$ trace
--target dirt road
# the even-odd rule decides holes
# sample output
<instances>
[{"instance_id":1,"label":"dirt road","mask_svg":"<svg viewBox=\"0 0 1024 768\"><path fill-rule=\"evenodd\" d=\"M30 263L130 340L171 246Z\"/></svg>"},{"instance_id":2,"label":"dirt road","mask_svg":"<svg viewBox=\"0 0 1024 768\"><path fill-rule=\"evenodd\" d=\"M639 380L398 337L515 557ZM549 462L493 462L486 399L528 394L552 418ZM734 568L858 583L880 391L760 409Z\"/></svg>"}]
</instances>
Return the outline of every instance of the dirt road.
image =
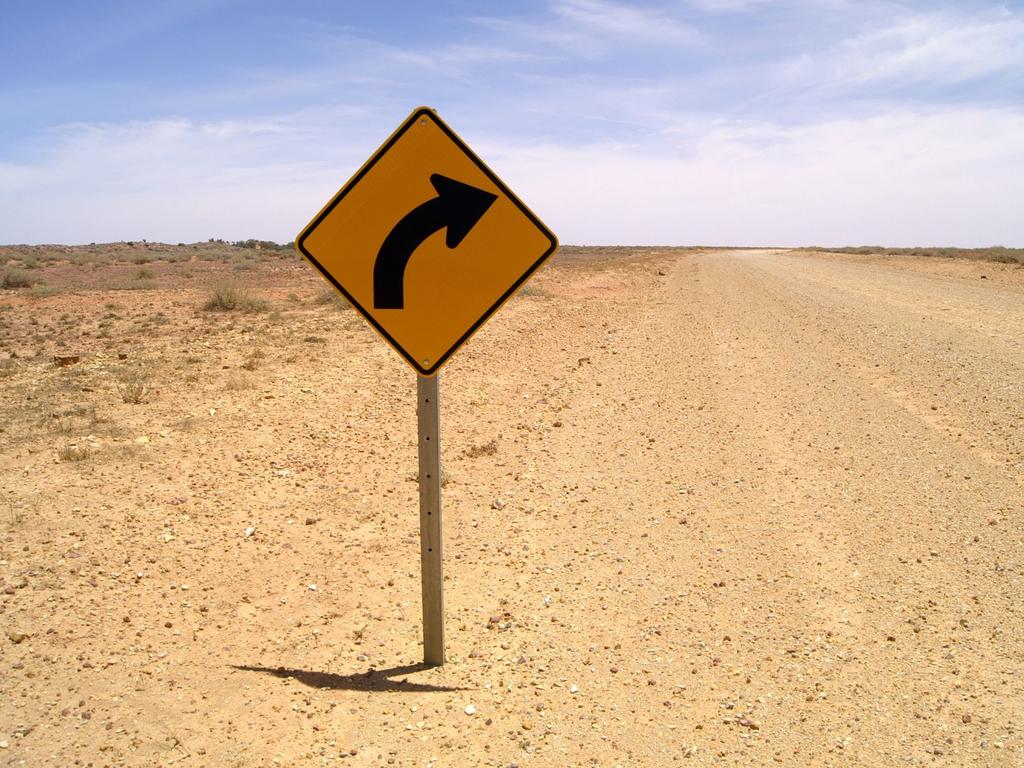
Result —
<instances>
[{"instance_id":1,"label":"dirt road","mask_svg":"<svg viewBox=\"0 0 1024 768\"><path fill-rule=\"evenodd\" d=\"M843 258L788 251L647 252L596 265L564 262L539 274L534 294L514 300L447 368L442 382L449 665L420 670L413 376L355 317L310 305L305 272L280 284L275 302L300 285L284 317L221 322L180 313L145 348L162 381L150 402L132 407L115 398L115 350L99 350L76 375L29 361L0 383L6 398L49 392L57 412L86 395L106 417L79 429L96 453L74 464L54 459L55 439L11 407L2 456L9 516L2 546L4 678L0 684L0 764L33 765L764 766L1020 766L1024 752L1024 270L994 264ZM66 301L12 309L12 333ZM121 299L168 307L181 293ZM103 310L80 306L83 323ZM260 364L238 373L258 348Z\"/></svg>"}]
</instances>

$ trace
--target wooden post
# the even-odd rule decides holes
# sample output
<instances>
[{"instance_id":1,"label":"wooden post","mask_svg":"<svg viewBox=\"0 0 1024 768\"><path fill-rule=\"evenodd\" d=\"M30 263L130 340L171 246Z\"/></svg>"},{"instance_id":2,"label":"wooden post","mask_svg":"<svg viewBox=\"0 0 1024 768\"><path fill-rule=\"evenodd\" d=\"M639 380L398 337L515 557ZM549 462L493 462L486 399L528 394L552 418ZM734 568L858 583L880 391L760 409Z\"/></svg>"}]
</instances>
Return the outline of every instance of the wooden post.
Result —
<instances>
[{"instance_id":1,"label":"wooden post","mask_svg":"<svg viewBox=\"0 0 1024 768\"><path fill-rule=\"evenodd\" d=\"M439 383L439 375L431 377L419 376L417 388L417 407L419 446L420 533L424 661L427 665L441 666L445 661L441 483Z\"/></svg>"}]
</instances>

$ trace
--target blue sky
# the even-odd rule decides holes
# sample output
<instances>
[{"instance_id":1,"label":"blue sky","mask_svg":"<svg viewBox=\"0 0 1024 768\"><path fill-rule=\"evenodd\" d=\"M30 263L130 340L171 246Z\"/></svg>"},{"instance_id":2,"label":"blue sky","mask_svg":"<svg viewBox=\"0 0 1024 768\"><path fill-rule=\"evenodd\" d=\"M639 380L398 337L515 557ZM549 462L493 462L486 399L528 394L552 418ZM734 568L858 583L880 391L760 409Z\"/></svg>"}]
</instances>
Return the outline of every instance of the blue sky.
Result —
<instances>
[{"instance_id":1,"label":"blue sky","mask_svg":"<svg viewBox=\"0 0 1024 768\"><path fill-rule=\"evenodd\" d=\"M812 0L671 0L629 3L606 0L376 2L190 0L168 3L0 1L0 242L84 242L142 238L175 242L219 237L289 240L414 107L432 105L557 234L563 243L792 245L881 243L895 245L1024 246L1024 3Z\"/></svg>"}]
</instances>

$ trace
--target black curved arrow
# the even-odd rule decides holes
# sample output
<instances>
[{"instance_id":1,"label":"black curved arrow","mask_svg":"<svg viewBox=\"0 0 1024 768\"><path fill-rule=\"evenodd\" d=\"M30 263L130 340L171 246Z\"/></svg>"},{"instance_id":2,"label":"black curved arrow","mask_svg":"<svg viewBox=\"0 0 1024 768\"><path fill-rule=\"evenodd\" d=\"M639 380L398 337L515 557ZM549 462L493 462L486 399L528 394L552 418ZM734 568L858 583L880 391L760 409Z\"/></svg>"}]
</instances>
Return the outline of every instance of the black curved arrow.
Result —
<instances>
[{"instance_id":1,"label":"black curved arrow","mask_svg":"<svg viewBox=\"0 0 1024 768\"><path fill-rule=\"evenodd\" d=\"M450 249L456 248L497 198L496 195L439 174L431 174L430 181L438 194L406 214L394 227L381 245L374 266L374 308L379 309L404 309L404 275L408 261L418 246L431 235L446 227L445 244Z\"/></svg>"}]
</instances>

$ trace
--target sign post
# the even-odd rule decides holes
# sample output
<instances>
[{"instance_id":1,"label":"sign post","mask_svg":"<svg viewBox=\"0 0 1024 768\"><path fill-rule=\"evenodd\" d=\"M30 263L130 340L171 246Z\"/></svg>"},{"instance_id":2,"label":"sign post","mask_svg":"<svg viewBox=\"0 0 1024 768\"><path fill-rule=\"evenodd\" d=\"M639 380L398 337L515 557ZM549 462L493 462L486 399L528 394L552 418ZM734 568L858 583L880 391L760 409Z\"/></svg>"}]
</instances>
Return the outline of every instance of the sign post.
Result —
<instances>
[{"instance_id":1,"label":"sign post","mask_svg":"<svg viewBox=\"0 0 1024 768\"><path fill-rule=\"evenodd\" d=\"M445 661L438 370L557 249L557 238L430 108L418 107L297 236L295 247L418 373L417 397L424 663L440 666Z\"/></svg>"},{"instance_id":2,"label":"sign post","mask_svg":"<svg viewBox=\"0 0 1024 768\"><path fill-rule=\"evenodd\" d=\"M419 467L421 572L424 658L426 664L441 666L445 661L442 514L441 485L439 376L428 377L419 375L417 386L418 445Z\"/></svg>"}]
</instances>

